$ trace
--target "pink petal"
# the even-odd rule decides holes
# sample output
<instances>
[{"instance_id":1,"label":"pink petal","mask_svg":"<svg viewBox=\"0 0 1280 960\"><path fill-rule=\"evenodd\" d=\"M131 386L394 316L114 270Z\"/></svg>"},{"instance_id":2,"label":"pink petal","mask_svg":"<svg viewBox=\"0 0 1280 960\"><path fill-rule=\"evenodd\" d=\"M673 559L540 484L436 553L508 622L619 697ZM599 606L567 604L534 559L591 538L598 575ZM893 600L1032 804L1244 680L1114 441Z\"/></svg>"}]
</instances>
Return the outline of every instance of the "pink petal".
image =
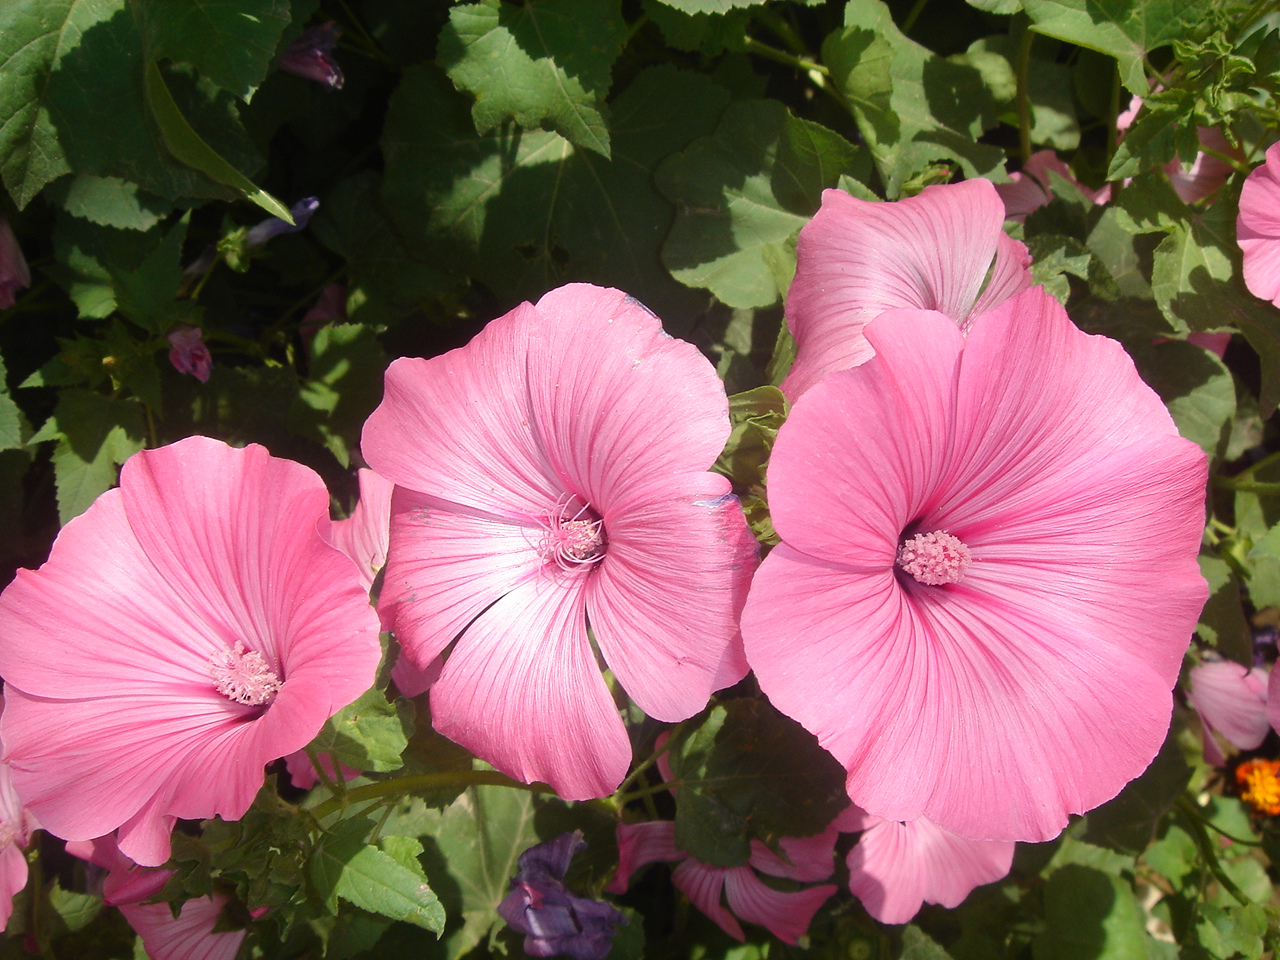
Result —
<instances>
[{"instance_id":1,"label":"pink petal","mask_svg":"<svg viewBox=\"0 0 1280 960\"><path fill-rule=\"evenodd\" d=\"M12 898L26 886L28 875L27 862L21 848L11 842L0 850L0 931L5 928L12 914Z\"/></svg>"},{"instance_id":2,"label":"pink petal","mask_svg":"<svg viewBox=\"0 0 1280 960\"><path fill-rule=\"evenodd\" d=\"M1271 728L1266 713L1269 672L1261 668L1248 669L1232 661L1206 661L1190 670L1190 688L1188 699L1208 726L1219 733L1239 749L1249 750L1259 747Z\"/></svg>"},{"instance_id":3,"label":"pink petal","mask_svg":"<svg viewBox=\"0 0 1280 960\"><path fill-rule=\"evenodd\" d=\"M642 867L654 862L683 860L689 855L674 846L674 821L648 821L637 823L619 823L616 831L619 854L619 865L614 876L605 888L608 893L624 893L629 887L633 874Z\"/></svg>"},{"instance_id":4,"label":"pink petal","mask_svg":"<svg viewBox=\"0 0 1280 960\"><path fill-rule=\"evenodd\" d=\"M524 782L545 781L565 800L583 800L611 794L625 776L631 757L630 741L598 668L587 635L582 591L558 581L553 574L545 573L512 589L475 620L447 659L443 672L429 693L435 729L469 749L501 771Z\"/></svg>"},{"instance_id":5,"label":"pink petal","mask_svg":"<svg viewBox=\"0 0 1280 960\"><path fill-rule=\"evenodd\" d=\"M1001 879L1009 873L1015 846L1012 842L964 840L946 831L923 817L907 824L880 820L871 823L848 855L847 862L850 874L850 889L873 917L883 923L899 924L909 922L925 902L953 908L959 905L975 887Z\"/></svg>"},{"instance_id":6,"label":"pink petal","mask_svg":"<svg viewBox=\"0 0 1280 960\"><path fill-rule=\"evenodd\" d=\"M244 929L215 933L213 929L229 898L224 894L217 893L211 896L189 900L182 905L178 918L174 918L167 903L121 905L120 910L141 939L148 956L153 960L235 960L246 935Z\"/></svg>"},{"instance_id":7,"label":"pink petal","mask_svg":"<svg viewBox=\"0 0 1280 960\"><path fill-rule=\"evenodd\" d=\"M762 841L752 839L749 864L757 870L775 876L806 882L816 882L827 878L832 874L834 846L838 834L833 825L822 833L809 837L783 837L779 842L786 859L769 849Z\"/></svg>"},{"instance_id":8,"label":"pink petal","mask_svg":"<svg viewBox=\"0 0 1280 960\"><path fill-rule=\"evenodd\" d=\"M1268 680L1267 711L1268 721L1273 729L1280 733L1280 670L1273 669Z\"/></svg>"},{"instance_id":9,"label":"pink petal","mask_svg":"<svg viewBox=\"0 0 1280 960\"><path fill-rule=\"evenodd\" d=\"M370 469L360 469L358 473L360 495L357 504L349 518L331 523L326 540L354 562L360 570L361 581L366 590L371 588L378 572L385 563L389 541L391 504L393 484Z\"/></svg>"},{"instance_id":10,"label":"pink petal","mask_svg":"<svg viewBox=\"0 0 1280 960\"><path fill-rule=\"evenodd\" d=\"M430 688L438 678L443 666L443 660L439 657L435 658L424 668L420 668L406 656L402 655L396 658L391 674L392 680L401 696L411 698L418 696Z\"/></svg>"},{"instance_id":11,"label":"pink petal","mask_svg":"<svg viewBox=\"0 0 1280 960\"><path fill-rule=\"evenodd\" d=\"M697 908L718 925L730 936L739 941L745 941L745 936L739 923L722 902L722 892L727 874L734 870L750 872L749 867L727 868L709 867L691 858L678 863L672 874L672 882Z\"/></svg>"},{"instance_id":12,"label":"pink petal","mask_svg":"<svg viewBox=\"0 0 1280 960\"><path fill-rule=\"evenodd\" d=\"M795 945L807 931L814 914L837 889L833 884L815 886L792 892L779 891L767 886L749 867L734 867L724 871L724 886L730 909L740 920L763 926L785 943Z\"/></svg>"},{"instance_id":13,"label":"pink petal","mask_svg":"<svg viewBox=\"0 0 1280 960\"><path fill-rule=\"evenodd\" d=\"M8 683L9 701L2 723L16 784L49 831L65 838L87 840L120 828L122 849L140 863L157 864L168 858L168 833L174 818L240 817L262 783L264 763L305 746L327 718L370 686L380 656L377 621L350 561L323 542L318 532L327 522L327 494L318 476L297 464L272 458L259 446L236 451L217 441L196 437L131 458L122 470L122 487L107 493L63 529L46 564L38 571L22 571L0 599L0 619L9 641L0 648L0 670ZM283 681L265 709L234 702L215 689L211 657L245 643Z\"/></svg>"},{"instance_id":14,"label":"pink petal","mask_svg":"<svg viewBox=\"0 0 1280 960\"><path fill-rule=\"evenodd\" d=\"M1231 145L1220 129L1203 127L1198 130L1199 140L1202 146L1215 152L1198 151L1189 167L1184 168L1180 160L1176 157L1165 166L1165 170L1176 193L1184 203L1191 204L1206 199L1221 189L1234 171L1234 166L1216 153L1243 161L1243 154L1239 147Z\"/></svg>"},{"instance_id":15,"label":"pink petal","mask_svg":"<svg viewBox=\"0 0 1280 960\"><path fill-rule=\"evenodd\" d=\"M649 716L672 723L701 711L713 691L732 685L748 673L737 624L756 560L756 544L746 525L737 499L728 494L728 481L705 472L678 483L666 482L645 499L639 495L604 515L610 550L588 585L587 611L603 657L629 695ZM680 531L683 549L673 549L672 531Z\"/></svg>"},{"instance_id":16,"label":"pink petal","mask_svg":"<svg viewBox=\"0 0 1280 960\"><path fill-rule=\"evenodd\" d=\"M793 401L828 372L864 363L873 353L861 330L883 311L902 307L940 311L962 326L975 314L990 272L998 279L998 292L983 298L982 309L1030 284L1025 247L1003 235L1004 204L988 180L971 180L959 184L929 186L920 195L890 203L864 202L837 190L825 190L821 209L799 235L797 272L787 297L786 317L798 347L797 359L782 388Z\"/></svg>"},{"instance_id":17,"label":"pink petal","mask_svg":"<svg viewBox=\"0 0 1280 960\"><path fill-rule=\"evenodd\" d=\"M1247 289L1256 296L1280 306L1280 142L1267 149L1265 162L1254 169L1245 180L1240 197L1237 225L1237 242L1243 253L1243 276Z\"/></svg>"},{"instance_id":18,"label":"pink petal","mask_svg":"<svg viewBox=\"0 0 1280 960\"><path fill-rule=\"evenodd\" d=\"M304 749L285 756L286 771L294 786L300 789L309 790L318 783L320 778L310 757ZM327 776L333 781L341 780L345 782L360 775L360 771L335 762L329 754L323 753L317 757Z\"/></svg>"},{"instance_id":19,"label":"pink petal","mask_svg":"<svg viewBox=\"0 0 1280 960\"><path fill-rule=\"evenodd\" d=\"M1116 343L1080 333L1052 299L1039 290L1026 292L975 319L966 343L938 313L887 313L868 328L877 360L827 378L797 402L778 439L769 468L774 523L783 540L757 572L742 619L747 654L763 689L778 708L802 723L846 766L850 798L873 814L904 822L924 815L952 832L975 839L1050 839L1076 814L1108 800L1150 762L1168 729L1172 685L1207 590L1194 561L1202 528L1204 455L1177 435L1171 419ZM908 529L946 531L970 547L973 560L960 581L926 587L894 565L898 543Z\"/></svg>"}]
</instances>

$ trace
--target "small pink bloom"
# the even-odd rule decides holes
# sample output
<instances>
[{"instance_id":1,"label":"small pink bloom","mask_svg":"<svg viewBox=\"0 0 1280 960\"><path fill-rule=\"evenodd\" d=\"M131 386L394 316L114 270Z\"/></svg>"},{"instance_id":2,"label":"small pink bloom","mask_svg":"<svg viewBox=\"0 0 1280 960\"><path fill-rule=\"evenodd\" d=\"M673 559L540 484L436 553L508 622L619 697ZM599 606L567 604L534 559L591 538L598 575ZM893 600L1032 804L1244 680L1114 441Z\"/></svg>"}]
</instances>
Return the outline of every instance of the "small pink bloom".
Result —
<instances>
[{"instance_id":1,"label":"small pink bloom","mask_svg":"<svg viewBox=\"0 0 1280 960\"><path fill-rule=\"evenodd\" d=\"M769 503L781 541L757 571L741 621L747 654L762 689L778 709L804 725L848 770L848 795L863 810L898 823L925 817L961 838L1041 841L1055 836L1069 819L1109 799L1148 765L1166 735L1180 662L1208 592L1196 561L1203 523L1206 456L1179 435L1168 412L1116 342L1079 331L1052 297L1036 287L973 319L967 336L943 313L891 310L866 329L876 357L856 368L831 374L801 397L779 433L769 466Z\"/></svg>"},{"instance_id":2,"label":"small pink bloom","mask_svg":"<svg viewBox=\"0 0 1280 960\"><path fill-rule=\"evenodd\" d=\"M882 923L897 924L909 922L925 902L953 908L959 905L975 887L1001 879L1009 873L1015 849L1014 842L968 840L955 836L923 817L904 824L883 820L853 808L837 821L841 831L863 833L847 857L850 891L861 901L869 914Z\"/></svg>"},{"instance_id":3,"label":"small pink bloom","mask_svg":"<svg viewBox=\"0 0 1280 960\"><path fill-rule=\"evenodd\" d=\"M1006 219L1021 222L1031 213L1053 200L1051 173L1059 175L1093 203L1099 205L1107 203L1110 198L1110 185L1106 184L1098 190L1088 188L1076 180L1069 166L1051 150L1042 150L1032 155L1018 172L1011 173L1008 183L994 185L1005 206Z\"/></svg>"},{"instance_id":4,"label":"small pink bloom","mask_svg":"<svg viewBox=\"0 0 1280 960\"><path fill-rule=\"evenodd\" d=\"M786 319L797 344L797 358L781 389L793 401L831 370L845 369L865 362L874 353L862 332L867 323L886 310L907 307L943 312L965 329L976 316L1030 285L1029 256L1024 245L1003 233L1004 205L991 182L979 179L951 185L932 185L913 198L881 203L863 201L837 190L825 190L819 213L799 232L797 270L786 300Z\"/></svg>"},{"instance_id":5,"label":"small pink bloom","mask_svg":"<svg viewBox=\"0 0 1280 960\"><path fill-rule=\"evenodd\" d=\"M288 46L276 61L277 69L311 80L334 89L341 89L344 83L343 71L331 54L342 31L335 22L328 22L310 28Z\"/></svg>"},{"instance_id":6,"label":"small pink bloom","mask_svg":"<svg viewBox=\"0 0 1280 960\"><path fill-rule=\"evenodd\" d=\"M319 476L300 464L272 457L259 445L238 450L206 437L194 437L131 457L122 468L121 483L63 528L46 563L37 571L22 570L0 597L0 673L6 680L7 705L0 726L19 792L47 830L68 840L89 840L119 828L121 850L141 865L159 865L169 857L169 834L175 818L241 817L262 785L264 764L300 749L318 733L325 720L371 686L380 656L377 618L353 563L325 542L329 496Z\"/></svg>"},{"instance_id":7,"label":"small pink bloom","mask_svg":"<svg viewBox=\"0 0 1280 960\"><path fill-rule=\"evenodd\" d=\"M7 220L0 215L0 309L7 309L13 305L17 291L29 287L31 282L30 271L16 238Z\"/></svg>"},{"instance_id":8,"label":"small pink bloom","mask_svg":"<svg viewBox=\"0 0 1280 960\"><path fill-rule=\"evenodd\" d=\"M319 781L319 775L307 752L303 749L295 752L285 758L286 770L294 786L306 790L313 788ZM360 771L335 762L328 753L318 754L317 759L323 767L327 776L333 781L347 781L359 776Z\"/></svg>"},{"instance_id":9,"label":"small pink bloom","mask_svg":"<svg viewBox=\"0 0 1280 960\"><path fill-rule=\"evenodd\" d=\"M647 714L672 723L703 708L711 694L746 675L736 619L755 563L755 546L727 479L707 472L728 437L727 399L711 365L692 345L668 337L654 315L620 291L573 283L490 323L469 345L432 359L398 359L387 371L385 399L365 425L361 451L377 471L394 483L390 552L379 606L407 656L423 670L457 638L430 696L435 728L515 779L548 782L566 799L596 798L614 790L628 770L632 749L612 696L599 673L586 624L619 684Z\"/></svg>"},{"instance_id":10,"label":"small pink bloom","mask_svg":"<svg viewBox=\"0 0 1280 960\"><path fill-rule=\"evenodd\" d=\"M1199 715L1205 727L1205 757L1215 764L1222 764L1223 758L1212 738L1212 732L1216 731L1237 749L1248 750L1259 747L1270 729L1267 713L1268 670L1261 668L1248 669L1232 661L1219 660L1203 662L1191 670L1188 699Z\"/></svg>"},{"instance_id":11,"label":"small pink bloom","mask_svg":"<svg viewBox=\"0 0 1280 960\"><path fill-rule=\"evenodd\" d=\"M210 376L212 364L212 355L203 340L201 328L182 326L170 333L167 338L172 348L169 354L169 359L174 368L180 373L190 374L202 382L207 382Z\"/></svg>"},{"instance_id":12,"label":"small pink bloom","mask_svg":"<svg viewBox=\"0 0 1280 960\"><path fill-rule=\"evenodd\" d=\"M0 931L5 928L12 913L12 897L26 886L28 874L28 866L23 850L30 842L32 834L39 826L35 819L24 807L14 785L11 771L7 762L0 761ZM0 710L3 710L4 699L0 696ZM4 748L0 742L0 752Z\"/></svg>"},{"instance_id":13,"label":"small pink bloom","mask_svg":"<svg viewBox=\"0 0 1280 960\"><path fill-rule=\"evenodd\" d=\"M751 857L746 865L727 868L706 866L675 846L673 821L653 821L633 824L622 823L616 827L620 861L618 871L605 889L613 893L625 892L636 869L658 861L676 862L671 881L705 914L736 940L746 940L738 920L763 926L784 942L794 945L805 934L814 914L836 890L835 885L825 884L790 892L779 891L763 882L755 871L803 882L816 882L831 876L836 827L816 836L805 838L782 838L780 843L788 859L781 858L758 840L751 840Z\"/></svg>"},{"instance_id":14,"label":"small pink bloom","mask_svg":"<svg viewBox=\"0 0 1280 960\"><path fill-rule=\"evenodd\" d=\"M1264 163L1255 168L1246 179L1241 192L1237 225L1237 240L1243 254L1243 278L1249 292L1280 307L1280 142L1267 149Z\"/></svg>"},{"instance_id":15,"label":"small pink bloom","mask_svg":"<svg viewBox=\"0 0 1280 960\"><path fill-rule=\"evenodd\" d=\"M214 933L213 929L229 898L226 894L215 892L211 896L185 901L175 919L168 903L145 903L158 894L174 872L166 870L139 866L120 851L113 836L108 835L91 841L72 841L65 844L68 852L109 871L103 887L103 903L118 907L142 941L148 957L152 960L235 960L246 934L243 929Z\"/></svg>"},{"instance_id":16,"label":"small pink bloom","mask_svg":"<svg viewBox=\"0 0 1280 960\"><path fill-rule=\"evenodd\" d=\"M1163 168L1175 192L1184 203L1191 204L1207 198L1217 192L1231 175L1235 167L1222 157L1243 160L1243 153L1239 146L1232 145L1220 129L1201 127L1196 131L1202 150L1198 151L1189 167L1184 167L1180 159L1175 157L1166 163ZM1116 130L1122 135L1132 125L1143 105L1143 99L1135 96L1131 100L1128 108L1117 117Z\"/></svg>"}]
</instances>

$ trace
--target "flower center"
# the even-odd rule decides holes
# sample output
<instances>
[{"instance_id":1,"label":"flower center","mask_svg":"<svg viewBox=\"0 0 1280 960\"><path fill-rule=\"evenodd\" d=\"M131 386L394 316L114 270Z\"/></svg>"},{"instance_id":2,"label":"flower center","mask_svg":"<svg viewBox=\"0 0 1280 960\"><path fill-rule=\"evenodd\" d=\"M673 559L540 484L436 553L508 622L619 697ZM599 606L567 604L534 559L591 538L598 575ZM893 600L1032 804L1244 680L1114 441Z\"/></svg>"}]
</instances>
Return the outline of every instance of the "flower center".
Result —
<instances>
[{"instance_id":1,"label":"flower center","mask_svg":"<svg viewBox=\"0 0 1280 960\"><path fill-rule=\"evenodd\" d=\"M544 561L553 562L566 571L571 571L600 561L604 555L607 543L602 519L588 505L570 495L555 507L542 522L544 532L537 549Z\"/></svg>"},{"instance_id":2,"label":"flower center","mask_svg":"<svg viewBox=\"0 0 1280 960\"><path fill-rule=\"evenodd\" d=\"M1236 779L1242 787L1241 799L1260 813L1273 816L1280 815L1280 761L1254 759L1241 764L1236 770Z\"/></svg>"},{"instance_id":3,"label":"flower center","mask_svg":"<svg viewBox=\"0 0 1280 960\"><path fill-rule=\"evenodd\" d=\"M274 698L282 682L260 653L246 650L244 643L237 640L234 649L224 649L214 653L209 660L209 670L217 692L235 702L246 705L259 706L269 704Z\"/></svg>"},{"instance_id":4,"label":"flower center","mask_svg":"<svg viewBox=\"0 0 1280 960\"><path fill-rule=\"evenodd\" d=\"M972 558L970 549L956 537L944 531L934 531L927 533L920 533L903 542L899 547L896 560L898 566L920 583L933 586L954 583L962 579Z\"/></svg>"}]
</instances>

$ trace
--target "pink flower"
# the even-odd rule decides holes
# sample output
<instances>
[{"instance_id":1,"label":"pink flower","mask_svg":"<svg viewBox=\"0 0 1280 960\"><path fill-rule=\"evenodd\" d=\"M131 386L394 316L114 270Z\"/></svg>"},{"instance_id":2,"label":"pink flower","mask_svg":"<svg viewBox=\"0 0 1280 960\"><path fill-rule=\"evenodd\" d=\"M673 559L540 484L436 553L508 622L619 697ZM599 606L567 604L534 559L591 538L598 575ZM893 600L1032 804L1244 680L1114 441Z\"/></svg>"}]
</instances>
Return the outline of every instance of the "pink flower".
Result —
<instances>
[{"instance_id":1,"label":"pink flower","mask_svg":"<svg viewBox=\"0 0 1280 960\"><path fill-rule=\"evenodd\" d=\"M566 800L599 797L615 789L628 769L632 747L611 695L599 672L586 625L619 684L646 713L665 722L689 717L704 706L710 694L746 675L736 620L754 564L755 546L727 479L707 472L728 437L727 399L710 363L691 345L664 335L659 320L623 292L576 283L559 288L489 324L469 345L432 359L399 359L387 371L385 398L365 426L361 451L376 470L397 485L392 502L391 544L380 606L408 657L422 669L458 638L430 695L435 728L512 777L548 782Z\"/></svg>"},{"instance_id":2,"label":"pink flower","mask_svg":"<svg viewBox=\"0 0 1280 960\"><path fill-rule=\"evenodd\" d=\"M1163 168L1175 192L1184 203L1191 204L1207 198L1219 190L1233 172L1233 164L1224 158L1244 159L1240 147L1232 145L1220 129L1199 127L1197 133L1202 150L1198 151L1190 166L1185 168L1179 158L1175 157L1166 163ZM1142 97L1133 96L1128 108L1117 117L1116 128L1121 136L1132 125L1143 105Z\"/></svg>"},{"instance_id":3,"label":"pink flower","mask_svg":"<svg viewBox=\"0 0 1280 960\"><path fill-rule=\"evenodd\" d=\"M291 754L285 758L286 771L293 785L299 789L308 790L314 787L319 781L319 775L304 748ZM321 753L317 758L330 780L345 782L359 776L361 771L336 763L329 753Z\"/></svg>"},{"instance_id":4,"label":"pink flower","mask_svg":"<svg viewBox=\"0 0 1280 960\"><path fill-rule=\"evenodd\" d=\"M342 30L332 21L309 28L284 50L276 61L277 69L311 80L334 89L341 89L344 83L343 71L331 55Z\"/></svg>"},{"instance_id":5,"label":"pink flower","mask_svg":"<svg viewBox=\"0 0 1280 960\"><path fill-rule=\"evenodd\" d=\"M1259 747L1270 729L1267 713L1268 670L1260 668L1248 669L1230 660L1205 661L1190 670L1188 699L1199 715L1204 726L1204 746L1206 761L1219 766L1225 760L1212 735L1215 730L1237 749L1248 750Z\"/></svg>"},{"instance_id":6,"label":"pink flower","mask_svg":"<svg viewBox=\"0 0 1280 960\"><path fill-rule=\"evenodd\" d=\"M1254 169L1245 180L1240 197L1237 225L1237 242L1243 253L1243 276L1247 289L1256 296L1280 307L1280 142L1267 149L1265 162Z\"/></svg>"},{"instance_id":7,"label":"pink flower","mask_svg":"<svg viewBox=\"0 0 1280 960\"><path fill-rule=\"evenodd\" d=\"M875 818L853 807L836 821L841 832L863 832L847 857L850 891L861 901L869 914L882 923L897 924L909 922L925 902L953 908L959 905L975 887L1001 879L1009 873L1015 849L1014 842L968 840L955 836L923 817L904 824Z\"/></svg>"},{"instance_id":8,"label":"pink flower","mask_svg":"<svg viewBox=\"0 0 1280 960\"><path fill-rule=\"evenodd\" d=\"M827 879L833 871L832 861L836 830L834 826L818 836L803 838L782 838L780 843L788 859L777 856L758 840L751 840L751 857L746 865L726 868L706 866L675 846L674 821L653 821L633 824L620 823L617 828L620 864L615 876L605 888L610 893L625 893L634 872L647 864L660 861L677 862L671 881L705 914L736 940L746 940L738 920L763 926L784 942L794 945L805 934L814 914L837 888L827 883L791 892L778 891L761 880L756 871L805 883ZM721 898L727 898L728 910Z\"/></svg>"},{"instance_id":9,"label":"pink flower","mask_svg":"<svg viewBox=\"0 0 1280 960\"><path fill-rule=\"evenodd\" d=\"M28 875L28 866L23 850L30 842L32 834L39 826L35 819L24 807L15 787L8 763L0 760L0 931L5 928L12 914L12 897L26 886ZM4 699L0 696L0 710L3 710ZM0 752L4 748L0 742Z\"/></svg>"},{"instance_id":10,"label":"pink flower","mask_svg":"<svg viewBox=\"0 0 1280 960\"><path fill-rule=\"evenodd\" d=\"M118 907L141 940L150 960L235 960L246 934L243 929L214 933L214 927L230 897L217 891L206 897L185 901L175 919L168 903L145 903L158 895L174 871L138 866L120 851L113 836L106 836L89 841L73 841L65 844L69 853L109 871L104 884L103 899L105 904Z\"/></svg>"},{"instance_id":11,"label":"pink flower","mask_svg":"<svg viewBox=\"0 0 1280 960\"><path fill-rule=\"evenodd\" d=\"M769 501L781 542L764 561L753 582L741 623L749 662L770 701L813 733L848 770L847 792L856 805L881 818L905 823L923 816L962 838L1041 841L1056 836L1068 819L1109 799L1148 765L1166 735L1180 662L1208 592L1195 561L1203 524L1206 456L1178 434L1169 414L1117 343L1078 331L1056 300L1037 287L973 319L967 338L945 314L912 310L886 312L866 330L876 358L855 369L831 374L799 400L778 436L769 467Z\"/></svg>"},{"instance_id":12,"label":"pink flower","mask_svg":"<svg viewBox=\"0 0 1280 960\"><path fill-rule=\"evenodd\" d=\"M359 569L361 582L366 591L370 590L386 559L390 532L390 518L393 484L372 470L365 468L358 470L359 501L349 517L332 523L327 536L328 542L353 561Z\"/></svg>"},{"instance_id":13,"label":"pink flower","mask_svg":"<svg viewBox=\"0 0 1280 960\"><path fill-rule=\"evenodd\" d=\"M1005 219L1023 222L1028 214L1049 203L1053 198L1051 173L1056 174L1080 191L1082 196L1099 205L1108 203L1111 191L1109 183L1097 190L1090 189L1077 181L1068 165L1051 150L1042 150L1030 156L1020 171L1010 174L1008 182L994 185L1005 206Z\"/></svg>"},{"instance_id":14,"label":"pink flower","mask_svg":"<svg viewBox=\"0 0 1280 960\"><path fill-rule=\"evenodd\" d=\"M0 672L7 684L2 733L19 792L47 830L68 840L89 840L120 829L120 847L133 861L156 866L169 857L169 834L175 818L241 817L262 785L264 764L301 748L315 736L327 718L371 686L380 656L377 618L352 562L324 541L329 495L317 474L294 462L270 457L260 445L237 450L207 437L195 437L132 457L122 469L121 483L63 528L46 563L37 571L22 570L0 597Z\"/></svg>"},{"instance_id":15,"label":"pink flower","mask_svg":"<svg viewBox=\"0 0 1280 960\"><path fill-rule=\"evenodd\" d=\"M797 358L781 389L793 401L829 371L854 367L873 356L862 329L884 310L906 307L942 311L965 329L977 315L1030 285L1029 256L1024 245L1003 233L1004 205L990 181L972 180L957 184L929 186L917 196L893 202L864 202L838 190L824 190L822 208L798 235L797 270L786 300L786 319L797 344Z\"/></svg>"},{"instance_id":16,"label":"pink flower","mask_svg":"<svg viewBox=\"0 0 1280 960\"><path fill-rule=\"evenodd\" d=\"M169 361L178 372L192 375L202 382L207 382L210 376L212 364L212 355L203 340L201 328L181 326L169 334L167 338L172 348L169 354Z\"/></svg>"},{"instance_id":17,"label":"pink flower","mask_svg":"<svg viewBox=\"0 0 1280 960\"><path fill-rule=\"evenodd\" d=\"M7 309L14 304L17 291L30 287L31 277L27 263L11 227L6 219L0 215L0 309Z\"/></svg>"}]
</instances>

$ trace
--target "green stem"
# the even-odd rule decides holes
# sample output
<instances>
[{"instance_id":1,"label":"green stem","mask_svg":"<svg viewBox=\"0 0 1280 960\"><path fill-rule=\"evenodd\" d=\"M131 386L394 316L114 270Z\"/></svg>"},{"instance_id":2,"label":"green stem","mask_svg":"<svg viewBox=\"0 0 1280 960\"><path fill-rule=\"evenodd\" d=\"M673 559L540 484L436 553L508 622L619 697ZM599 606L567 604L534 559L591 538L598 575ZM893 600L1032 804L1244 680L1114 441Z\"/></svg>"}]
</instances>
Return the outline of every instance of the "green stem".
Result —
<instances>
[{"instance_id":1,"label":"green stem","mask_svg":"<svg viewBox=\"0 0 1280 960\"><path fill-rule=\"evenodd\" d=\"M335 782L324 769L319 757L314 748L310 744L305 747L306 753L315 771L332 796L340 797L346 793L345 781L340 775Z\"/></svg>"},{"instance_id":2,"label":"green stem","mask_svg":"<svg viewBox=\"0 0 1280 960\"><path fill-rule=\"evenodd\" d=\"M788 21L771 8L764 6L756 9L755 17L757 21L781 40L794 55L804 58L808 52L808 48Z\"/></svg>"},{"instance_id":3,"label":"green stem","mask_svg":"<svg viewBox=\"0 0 1280 960\"><path fill-rule=\"evenodd\" d=\"M1245 469L1239 474L1237 479L1244 476L1253 474L1263 469L1271 466L1280 463L1280 452L1276 452L1263 458Z\"/></svg>"},{"instance_id":4,"label":"green stem","mask_svg":"<svg viewBox=\"0 0 1280 960\"><path fill-rule=\"evenodd\" d=\"M506 786L524 791L554 793L553 789L543 784L523 784L503 774L492 771L468 771L470 772L424 774L395 778L349 789L342 796L334 797L312 808L311 813L319 821L351 805L362 801L404 796L417 792L458 787L485 785Z\"/></svg>"},{"instance_id":5,"label":"green stem","mask_svg":"<svg viewBox=\"0 0 1280 960\"><path fill-rule=\"evenodd\" d=\"M1205 829L1206 821L1201 812L1185 794L1178 798L1175 804L1191 828L1194 841L1207 867L1220 884L1242 907L1252 902L1243 894L1223 869L1213 848L1213 842Z\"/></svg>"},{"instance_id":6,"label":"green stem","mask_svg":"<svg viewBox=\"0 0 1280 960\"><path fill-rule=\"evenodd\" d=\"M811 74L816 73L825 78L830 76L829 70L823 65L806 57L796 55L776 48L750 37L745 37L745 44L746 51L788 66L807 71Z\"/></svg>"},{"instance_id":7,"label":"green stem","mask_svg":"<svg viewBox=\"0 0 1280 960\"><path fill-rule=\"evenodd\" d=\"M672 789L679 786L681 781L673 780L656 785L644 787L630 792L616 799L619 808L633 801L658 794Z\"/></svg>"},{"instance_id":8,"label":"green stem","mask_svg":"<svg viewBox=\"0 0 1280 960\"><path fill-rule=\"evenodd\" d=\"M681 721L670 730L668 737L661 748L655 750L630 773L619 786L612 797L616 799L625 794L636 781L668 751L673 740L678 736L686 721Z\"/></svg>"},{"instance_id":9,"label":"green stem","mask_svg":"<svg viewBox=\"0 0 1280 960\"><path fill-rule=\"evenodd\" d=\"M1016 82L1016 91L1020 149L1021 159L1024 164L1029 160L1032 150L1031 130L1032 126L1032 113L1029 94L1029 82L1031 51L1035 36L1028 23L1023 32L1019 47Z\"/></svg>"},{"instance_id":10,"label":"green stem","mask_svg":"<svg viewBox=\"0 0 1280 960\"><path fill-rule=\"evenodd\" d=\"M643 12L633 23L629 25L627 37L623 46L629 45L631 41L639 31L650 22L650 16L647 12Z\"/></svg>"},{"instance_id":11,"label":"green stem","mask_svg":"<svg viewBox=\"0 0 1280 960\"><path fill-rule=\"evenodd\" d=\"M1118 65L1113 71L1113 80L1109 110L1107 146L1106 169L1110 169L1111 163L1118 147L1119 133L1116 128L1116 124L1120 111L1121 86ZM1122 186L1118 183L1113 186L1112 200L1116 200L1116 193Z\"/></svg>"},{"instance_id":12,"label":"green stem","mask_svg":"<svg viewBox=\"0 0 1280 960\"><path fill-rule=\"evenodd\" d=\"M927 4L928 0L917 0L901 25L900 29L903 34L909 34L916 21L919 17Z\"/></svg>"},{"instance_id":13,"label":"green stem","mask_svg":"<svg viewBox=\"0 0 1280 960\"><path fill-rule=\"evenodd\" d=\"M1222 489L1266 495L1280 495L1280 483L1244 480L1222 477L1215 477L1212 482L1214 486Z\"/></svg>"}]
</instances>

